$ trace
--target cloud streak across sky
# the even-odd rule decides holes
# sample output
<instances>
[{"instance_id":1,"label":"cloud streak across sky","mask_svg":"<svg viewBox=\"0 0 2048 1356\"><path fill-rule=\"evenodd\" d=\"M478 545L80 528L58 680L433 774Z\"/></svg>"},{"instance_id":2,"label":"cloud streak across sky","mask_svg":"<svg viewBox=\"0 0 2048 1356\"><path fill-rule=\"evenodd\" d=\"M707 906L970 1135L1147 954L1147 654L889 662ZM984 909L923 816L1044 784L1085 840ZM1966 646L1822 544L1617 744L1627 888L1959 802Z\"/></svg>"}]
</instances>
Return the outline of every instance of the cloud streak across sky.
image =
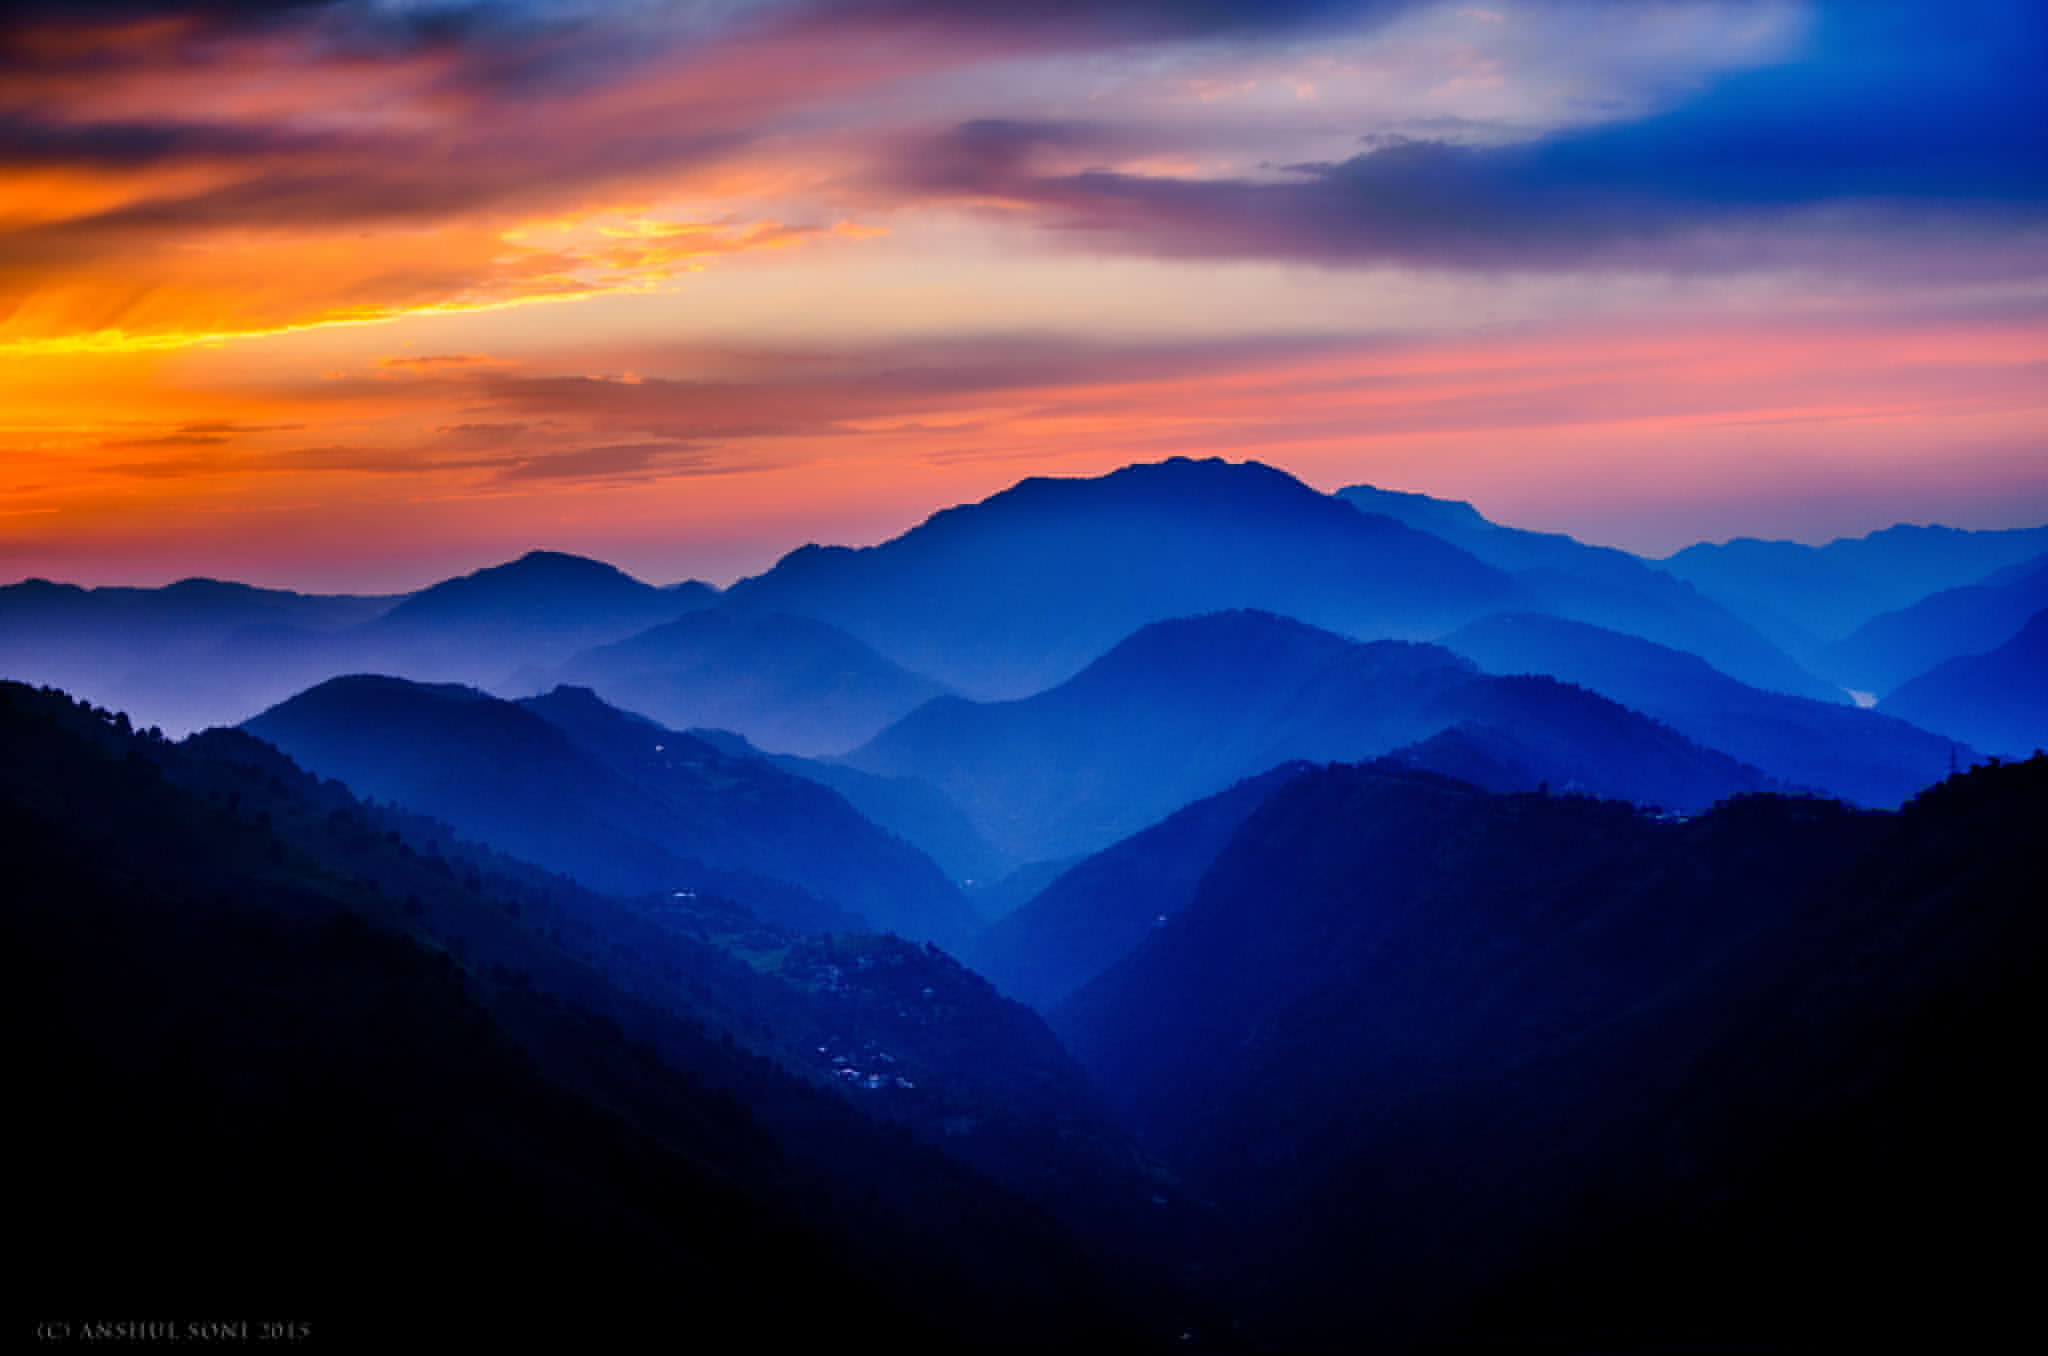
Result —
<instances>
[{"instance_id":1,"label":"cloud streak across sky","mask_svg":"<svg viewBox=\"0 0 2048 1356\"><path fill-rule=\"evenodd\" d=\"M0 25L0 570L235 569L280 580L347 577L351 529L376 513L430 539L384 575L544 544L625 543L654 574L751 569L806 535L874 535L1035 469L1082 472L1180 451L1266 457L1331 485L1362 479L1470 497L1641 546L1678 546L1681 533L1865 531L1926 504L1937 466L1968 469L1946 494L1956 511L2043 517L2040 309L2048 283L2048 96L2030 66L2048 46L2048 15L2026 0L1500 0L1183 0L970 4L946 0L558 0L501 4L342 0L25 0ZM1666 353L1652 384L1614 379L1637 353ZM1342 399L1287 376L1335 369ZM1419 356L1470 377L1416 382Z\"/></svg>"}]
</instances>

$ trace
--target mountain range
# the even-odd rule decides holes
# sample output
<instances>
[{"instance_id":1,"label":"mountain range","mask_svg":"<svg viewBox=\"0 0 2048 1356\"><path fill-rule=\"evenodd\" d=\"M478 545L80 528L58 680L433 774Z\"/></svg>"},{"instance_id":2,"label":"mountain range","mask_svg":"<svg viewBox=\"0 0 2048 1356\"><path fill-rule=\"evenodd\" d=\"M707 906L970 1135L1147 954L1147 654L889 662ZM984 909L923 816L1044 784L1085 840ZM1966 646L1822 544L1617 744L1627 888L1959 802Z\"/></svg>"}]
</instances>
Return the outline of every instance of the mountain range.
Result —
<instances>
[{"instance_id":1,"label":"mountain range","mask_svg":"<svg viewBox=\"0 0 2048 1356\"><path fill-rule=\"evenodd\" d=\"M857 746L917 706L947 691L941 684L907 671L833 625L806 617L731 609L706 609L611 644L584 650L567 660L553 676L561 682L589 687L609 701L678 726L730 729L775 752L803 755L840 754Z\"/></svg>"},{"instance_id":2,"label":"mountain range","mask_svg":"<svg viewBox=\"0 0 2048 1356\"><path fill-rule=\"evenodd\" d=\"M1825 650L1824 662L1856 687L1882 697L1910 679L1952 659L1988 652L2016 636L2035 614L2048 609L2048 557L2033 557L2014 567L1994 573L1979 582L1930 594L1903 608L1875 616Z\"/></svg>"},{"instance_id":3,"label":"mountain range","mask_svg":"<svg viewBox=\"0 0 2048 1356\"><path fill-rule=\"evenodd\" d=\"M1755 765L1788 784L1820 790L1860 804L1892 809L1957 765L1967 766L1974 758L1968 745L1910 725L1883 710L1862 709L1753 688L1719 672L1699 657L1639 638L1549 616L1522 614L1490 617L1447 636L1444 644L1495 674L1539 673L1580 685L1666 723L1690 738Z\"/></svg>"},{"instance_id":4,"label":"mountain range","mask_svg":"<svg viewBox=\"0 0 2048 1356\"><path fill-rule=\"evenodd\" d=\"M1065 857L1096 850L1201 797L1288 760L1351 760L1378 756L1463 723L1505 730L1531 755L1540 781L1682 808L1766 786L1764 775L1590 692L1543 678L1491 678L1441 647L1398 641L1361 643L1270 613L1237 611L1149 625L1064 684L1016 702L975 703L956 696L928 703L847 758L868 772L922 777L953 797L990 841L1021 859Z\"/></svg>"},{"instance_id":5,"label":"mountain range","mask_svg":"<svg viewBox=\"0 0 2048 1356\"><path fill-rule=\"evenodd\" d=\"M35 580L0 588L0 674L63 686L175 733L242 720L326 678L364 672L466 684L512 698L577 684L675 728L729 728L772 752L843 755L922 702L949 689L976 699L1025 697L1066 679L1150 622L1239 608L1272 611L1357 639L1437 639L1492 614L1533 613L1580 621L1691 653L1752 687L1833 702L1872 696L1945 660L2002 643L2031 613L2027 564L2048 553L2048 530L1978 533L1901 527L1820 548L1757 541L1698 546L1662 562L1491 522L1467 504L1357 485L1328 496L1269 466L1177 459L1086 479L1025 481L982 502L946 510L896 539L866 549L810 546L722 592L697 582L655 588L600 562L543 550L402 596L332 598L192 579L165 589L81 589ZM1877 616L1949 588L1989 591L1925 604L1932 612L1888 624Z\"/></svg>"},{"instance_id":6,"label":"mountain range","mask_svg":"<svg viewBox=\"0 0 2048 1356\"><path fill-rule=\"evenodd\" d=\"M1819 547L1792 542L1739 538L1722 544L1699 543L1658 562L1660 567L1728 607L1790 652L1803 658L1848 635L1879 614L1905 607L1931 594L1976 583L1995 573L2048 552L2048 527L1972 532L1943 527L1900 524L1861 537L1837 539Z\"/></svg>"},{"instance_id":7,"label":"mountain range","mask_svg":"<svg viewBox=\"0 0 2048 1356\"><path fill-rule=\"evenodd\" d=\"M1883 703L1883 708L1932 728L1951 732L1995 753L2022 758L2048 746L2048 682L2048 609L2035 613L2014 637L1987 653L1953 658L1894 690Z\"/></svg>"},{"instance_id":8,"label":"mountain range","mask_svg":"<svg viewBox=\"0 0 2048 1356\"><path fill-rule=\"evenodd\" d=\"M2046 529L1984 534L1903 526L1822 547L1738 541L1654 560L1491 522L1471 505L1360 485L1327 495L1272 467L1179 459L1085 479L1032 479L867 548L807 546L732 587L650 585L601 562L543 550L399 597L321 597L200 580L157 589L0 588L0 671L49 686L0 680L0 916L29 1035L21 1228L37 1245L18 1282L50 1314L291 1311L344 1350L406 1331L457 1342L812 1346L878 1340L901 1351L1990 1350L2030 1323L2031 1255L2013 1233L2042 1196L2028 1070L2041 987L2037 826L2048 803Z\"/></svg>"},{"instance_id":9,"label":"mountain range","mask_svg":"<svg viewBox=\"0 0 2048 1356\"><path fill-rule=\"evenodd\" d=\"M114 1293L143 1306L279 1304L328 1346L371 1345L392 1322L459 1340L632 1341L686 1309L693 1331L717 1340L829 1341L844 1313L797 1297L852 1295L909 1350L1040 1350L1064 1333L1101 1330L1146 1351L1202 1314L1143 1260L1176 1256L1176 1244L1146 1231L1187 1222L1129 1167L1065 1055L1031 1016L925 948L843 940L838 975L819 982L820 955L709 895L658 911L609 899L459 841L433 821L360 801L242 733L222 729L175 746L57 694L0 683L0 826L12 872L4 919L9 955L25 965L17 995L39 1018L27 1071L64 1090L14 1118L40 1179L17 1199L17 1220L42 1240L17 1277L23 1293L62 1313ZM737 925L780 964L748 964L724 936ZM911 1021L894 1015L904 986L923 1008Z\"/></svg>"},{"instance_id":10,"label":"mountain range","mask_svg":"<svg viewBox=\"0 0 2048 1356\"><path fill-rule=\"evenodd\" d=\"M946 510L892 541L866 549L807 547L727 591L729 606L796 613L832 622L896 661L978 698L1021 697L1066 679L1146 623L1240 607L1268 610L1351 635L1409 637L1433 635L1472 617L1514 605L1523 595L1508 577L1445 541L1382 516L1363 514L1268 466L1176 459L1086 480L1031 479L977 504Z\"/></svg>"},{"instance_id":11,"label":"mountain range","mask_svg":"<svg viewBox=\"0 0 2048 1356\"><path fill-rule=\"evenodd\" d=\"M564 688L514 704L459 685L420 684L378 676L333 679L251 720L245 727L317 773L338 778L366 795L395 802L444 820L462 834L562 872L596 889L635 895L713 889L749 901L763 916L810 932L886 926L916 938L958 942L972 921L965 902L936 866L907 844L874 828L831 789L607 706L585 689Z\"/></svg>"},{"instance_id":12,"label":"mountain range","mask_svg":"<svg viewBox=\"0 0 2048 1356\"><path fill-rule=\"evenodd\" d=\"M1384 514L1441 537L1509 575L1546 612L1654 641L1699 656L1720 670L1759 688L1830 701L1842 700L1841 690L1808 672L1753 627L1676 576L1622 551L1582 544L1565 535L1518 530L1490 522L1469 504L1361 486L1336 492L1363 512Z\"/></svg>"}]
</instances>

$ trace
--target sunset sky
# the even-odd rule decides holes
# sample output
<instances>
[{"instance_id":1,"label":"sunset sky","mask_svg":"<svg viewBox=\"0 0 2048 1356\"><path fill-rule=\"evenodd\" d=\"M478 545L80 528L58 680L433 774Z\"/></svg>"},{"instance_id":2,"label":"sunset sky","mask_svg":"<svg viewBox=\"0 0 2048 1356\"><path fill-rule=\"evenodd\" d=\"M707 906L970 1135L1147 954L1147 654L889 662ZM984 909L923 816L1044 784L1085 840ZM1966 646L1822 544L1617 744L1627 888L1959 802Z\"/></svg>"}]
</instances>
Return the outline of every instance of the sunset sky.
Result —
<instances>
[{"instance_id":1,"label":"sunset sky","mask_svg":"<svg viewBox=\"0 0 2048 1356\"><path fill-rule=\"evenodd\" d=\"M1178 454L1267 460L1326 490L1360 482L1471 500L1493 518L1656 554L1733 534L1820 540L1909 520L1995 528L2048 523L2048 8L2034 0L684 0L13 0L0 19L0 578L155 584L198 573L322 591L404 589L543 547L596 555L656 582L754 573L803 541L871 542L1030 474L1081 475Z\"/></svg>"}]
</instances>

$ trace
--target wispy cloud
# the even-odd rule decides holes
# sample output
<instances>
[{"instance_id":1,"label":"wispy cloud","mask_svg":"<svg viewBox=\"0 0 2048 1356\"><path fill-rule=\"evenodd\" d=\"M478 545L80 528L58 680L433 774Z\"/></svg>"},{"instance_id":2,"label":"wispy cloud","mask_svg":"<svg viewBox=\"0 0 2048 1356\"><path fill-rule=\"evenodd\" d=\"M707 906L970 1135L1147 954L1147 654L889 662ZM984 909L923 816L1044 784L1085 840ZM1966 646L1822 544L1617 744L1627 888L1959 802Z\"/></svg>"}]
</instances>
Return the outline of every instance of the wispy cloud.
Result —
<instances>
[{"instance_id":1,"label":"wispy cloud","mask_svg":"<svg viewBox=\"0 0 2048 1356\"><path fill-rule=\"evenodd\" d=\"M1142 173L1116 168L1117 138L1091 123L964 122L901 150L888 180L908 191L1027 209L1079 248L1167 256L1297 260L1316 264L1505 270L1838 271L1879 277L1909 267L1959 278L2038 277L2048 264L2048 88L2026 74L2027 56L2048 46L2048 13L2035 6L1976 0L1935 15L1892 3L1832 7L1807 58L1731 76L1668 111L1635 120L1480 144L1424 135L1373 134L1348 158L1268 167L1259 177ZM1096 168L1068 168L1076 155L1101 157ZM1432 119L1406 120L1425 133Z\"/></svg>"},{"instance_id":2,"label":"wispy cloud","mask_svg":"<svg viewBox=\"0 0 2048 1356\"><path fill-rule=\"evenodd\" d=\"M17 352L165 348L230 337L646 291L718 257L839 235L836 217L810 222L663 215L657 204L731 165L779 113L815 102L821 38L731 32L716 48L680 7L653 6L624 18L576 6L235 5L194 2L30 7L0 27L12 74L0 92L0 171L23 189L0 215L0 350ZM136 43L138 24L157 36Z\"/></svg>"},{"instance_id":3,"label":"wispy cloud","mask_svg":"<svg viewBox=\"0 0 2048 1356\"><path fill-rule=\"evenodd\" d=\"M784 540L854 510L881 524L1034 469L1097 470L1124 459L1195 450L1404 478L1421 490L1631 499L1649 523L1676 500L1763 485L1925 495L1935 466L1959 466L2026 501L2025 448L2039 449L2039 298L2048 292L2047 9L2028 0L1498 0L1055 0L1016 6L952 0L436 0L17 0L0 14L0 480L11 523L48 549L235 523L280 550L327 533L504 531L579 513L594 541L625 520L650 539Z\"/></svg>"}]
</instances>

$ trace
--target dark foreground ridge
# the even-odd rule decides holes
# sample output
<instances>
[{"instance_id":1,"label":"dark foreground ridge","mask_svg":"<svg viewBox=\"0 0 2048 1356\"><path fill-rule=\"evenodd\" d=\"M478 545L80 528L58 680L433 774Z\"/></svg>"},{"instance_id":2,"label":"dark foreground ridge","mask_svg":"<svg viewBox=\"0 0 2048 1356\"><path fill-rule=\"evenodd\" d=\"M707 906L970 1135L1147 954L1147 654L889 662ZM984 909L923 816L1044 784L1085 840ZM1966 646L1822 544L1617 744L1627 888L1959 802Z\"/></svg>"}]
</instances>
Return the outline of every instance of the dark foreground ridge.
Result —
<instances>
[{"instance_id":1,"label":"dark foreground ridge","mask_svg":"<svg viewBox=\"0 0 2048 1356\"><path fill-rule=\"evenodd\" d=\"M1222 1208L1246 1246L1233 1273L1254 1326L1289 1350L1348 1350L1370 1340L1557 1343L1560 1350L1653 1350L1688 1341L1736 1350L1872 1349L1900 1341L1975 1351L2031 1321L2030 1246L2014 1246L2008 1224L2044 1206L2038 1108L2026 1074L2039 1034L2047 869L2033 839L2048 808L2048 757L1952 777L1898 813L1856 813L1830 801L1744 796L1688 822L1576 796L1499 795L1387 764L1309 772L1264 801L1220 855L1187 907L1055 1013L1055 1024L1151 1147Z\"/></svg>"}]
</instances>

